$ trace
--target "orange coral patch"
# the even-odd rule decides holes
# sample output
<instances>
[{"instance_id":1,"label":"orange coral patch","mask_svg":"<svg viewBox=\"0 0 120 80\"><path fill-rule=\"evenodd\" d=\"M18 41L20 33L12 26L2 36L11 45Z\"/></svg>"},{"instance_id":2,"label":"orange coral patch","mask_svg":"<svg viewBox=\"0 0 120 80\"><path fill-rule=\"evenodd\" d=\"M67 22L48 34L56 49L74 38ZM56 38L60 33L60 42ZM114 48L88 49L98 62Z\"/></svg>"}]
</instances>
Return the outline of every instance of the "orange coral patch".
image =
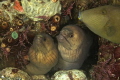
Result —
<instances>
[{"instance_id":1,"label":"orange coral patch","mask_svg":"<svg viewBox=\"0 0 120 80\"><path fill-rule=\"evenodd\" d=\"M14 9L20 12L23 12L24 11L22 6L21 6L19 1L17 0L15 0L14 3Z\"/></svg>"}]
</instances>

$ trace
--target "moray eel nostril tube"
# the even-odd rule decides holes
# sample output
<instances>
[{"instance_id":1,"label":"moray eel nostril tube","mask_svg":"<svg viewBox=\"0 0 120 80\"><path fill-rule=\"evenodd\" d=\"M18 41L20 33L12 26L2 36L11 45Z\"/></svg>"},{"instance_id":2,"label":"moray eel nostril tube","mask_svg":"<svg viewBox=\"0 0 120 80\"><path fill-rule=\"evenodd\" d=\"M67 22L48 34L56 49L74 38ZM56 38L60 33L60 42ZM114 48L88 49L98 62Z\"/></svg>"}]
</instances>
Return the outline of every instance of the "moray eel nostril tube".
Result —
<instances>
[{"instance_id":1,"label":"moray eel nostril tube","mask_svg":"<svg viewBox=\"0 0 120 80\"><path fill-rule=\"evenodd\" d=\"M30 61L30 62L26 67L25 71L32 75L36 75L45 74L51 70L51 68L55 66L58 61L58 51L52 38L48 35L44 33L41 33L37 35L36 36L33 41L33 45L31 46L29 50L29 55L28 53Z\"/></svg>"},{"instance_id":2,"label":"moray eel nostril tube","mask_svg":"<svg viewBox=\"0 0 120 80\"><path fill-rule=\"evenodd\" d=\"M89 49L92 43L92 37L85 33L80 27L73 25L68 25L66 26L62 29L60 33L57 37L58 43L58 49L60 53L59 60L58 64L55 66L55 70L60 69L68 70L69 69L76 69L80 68L84 61L87 57L89 54Z\"/></svg>"}]
</instances>

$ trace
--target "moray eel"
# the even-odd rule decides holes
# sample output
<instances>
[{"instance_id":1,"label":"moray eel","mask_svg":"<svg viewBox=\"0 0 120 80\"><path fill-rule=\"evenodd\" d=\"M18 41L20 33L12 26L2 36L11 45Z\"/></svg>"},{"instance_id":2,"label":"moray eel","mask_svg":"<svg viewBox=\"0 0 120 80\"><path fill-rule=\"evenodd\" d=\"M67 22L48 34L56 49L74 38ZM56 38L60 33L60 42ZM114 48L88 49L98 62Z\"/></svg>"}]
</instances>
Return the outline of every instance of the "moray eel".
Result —
<instances>
[{"instance_id":1,"label":"moray eel","mask_svg":"<svg viewBox=\"0 0 120 80\"><path fill-rule=\"evenodd\" d=\"M57 47L56 47L54 42L52 38L48 35L44 33L43 33L36 35L33 41L33 43L29 50L28 56L29 56L30 63L26 66L26 70L25 71L29 73L31 75L36 75L45 74L51 70L51 68L55 66L58 61L58 51Z\"/></svg>"},{"instance_id":2,"label":"moray eel","mask_svg":"<svg viewBox=\"0 0 120 80\"><path fill-rule=\"evenodd\" d=\"M78 18L84 23L85 23L86 26L92 31L96 34L112 42L116 43L120 43L120 30L119 32L120 28L120 6L116 5L105 5L107 6L103 6L87 10L84 11L79 13L79 17Z\"/></svg>"},{"instance_id":3,"label":"moray eel","mask_svg":"<svg viewBox=\"0 0 120 80\"><path fill-rule=\"evenodd\" d=\"M89 54L89 50L92 43L92 37L86 34L80 27L73 25L68 25L66 26L61 30L59 35L57 36L58 44L58 49L60 53L59 61L57 65L56 65L54 69L56 70L60 69L64 70L75 69L79 69L83 63L85 59L86 59Z\"/></svg>"}]
</instances>

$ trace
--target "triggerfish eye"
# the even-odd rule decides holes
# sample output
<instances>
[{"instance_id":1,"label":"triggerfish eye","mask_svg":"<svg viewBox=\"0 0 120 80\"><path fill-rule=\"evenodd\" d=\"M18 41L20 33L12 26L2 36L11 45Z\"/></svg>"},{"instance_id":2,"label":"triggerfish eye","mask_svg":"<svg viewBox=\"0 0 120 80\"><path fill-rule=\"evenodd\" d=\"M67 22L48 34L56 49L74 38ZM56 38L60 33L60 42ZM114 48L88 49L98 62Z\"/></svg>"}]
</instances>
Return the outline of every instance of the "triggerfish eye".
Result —
<instances>
[{"instance_id":1,"label":"triggerfish eye","mask_svg":"<svg viewBox=\"0 0 120 80\"><path fill-rule=\"evenodd\" d=\"M79 20L81 20L81 12L79 12L78 17Z\"/></svg>"}]
</instances>

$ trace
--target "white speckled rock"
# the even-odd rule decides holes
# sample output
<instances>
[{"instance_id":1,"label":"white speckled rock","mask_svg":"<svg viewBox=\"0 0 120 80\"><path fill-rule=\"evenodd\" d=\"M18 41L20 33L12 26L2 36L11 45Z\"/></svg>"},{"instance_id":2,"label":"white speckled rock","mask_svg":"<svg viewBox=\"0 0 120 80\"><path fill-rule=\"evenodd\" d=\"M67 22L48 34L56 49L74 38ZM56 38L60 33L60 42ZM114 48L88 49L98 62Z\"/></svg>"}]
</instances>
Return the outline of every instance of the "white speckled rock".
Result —
<instances>
[{"instance_id":1,"label":"white speckled rock","mask_svg":"<svg viewBox=\"0 0 120 80\"><path fill-rule=\"evenodd\" d=\"M86 76L82 71L74 69L75 70L64 70L56 72L51 79L52 80L87 80L87 77Z\"/></svg>"},{"instance_id":2,"label":"white speckled rock","mask_svg":"<svg viewBox=\"0 0 120 80\"><path fill-rule=\"evenodd\" d=\"M35 21L42 20L42 18L38 18L36 17L43 16L50 17L58 13L61 13L61 5L59 0L56 2L51 1L53 0L29 0L31 1L25 0L21 0L23 9L24 9L25 13L27 16Z\"/></svg>"},{"instance_id":3,"label":"white speckled rock","mask_svg":"<svg viewBox=\"0 0 120 80\"><path fill-rule=\"evenodd\" d=\"M32 80L30 76L25 72L19 69L11 67L7 67L9 68L6 68L1 71L0 72L0 79L3 80Z\"/></svg>"},{"instance_id":4,"label":"white speckled rock","mask_svg":"<svg viewBox=\"0 0 120 80\"><path fill-rule=\"evenodd\" d=\"M33 78L31 79L36 80L50 80L44 75L35 75L31 77Z\"/></svg>"},{"instance_id":5,"label":"white speckled rock","mask_svg":"<svg viewBox=\"0 0 120 80\"><path fill-rule=\"evenodd\" d=\"M24 14L30 18L35 21L42 20L44 19L42 18L47 18L48 19L52 16L56 14L61 14L61 5L59 0L55 2L54 2L51 0L29 0L31 1L27 0L21 0L21 3L24 11L22 12L18 12L20 11L15 10L13 6L14 6L14 2L12 2L9 0L8 1L4 1L0 2L0 10L2 10L2 13L3 11L6 16L7 14L10 19L10 23L13 19L14 15L19 14ZM10 4L11 5L7 8L9 9L5 9L2 7L4 3L6 5Z\"/></svg>"}]
</instances>

